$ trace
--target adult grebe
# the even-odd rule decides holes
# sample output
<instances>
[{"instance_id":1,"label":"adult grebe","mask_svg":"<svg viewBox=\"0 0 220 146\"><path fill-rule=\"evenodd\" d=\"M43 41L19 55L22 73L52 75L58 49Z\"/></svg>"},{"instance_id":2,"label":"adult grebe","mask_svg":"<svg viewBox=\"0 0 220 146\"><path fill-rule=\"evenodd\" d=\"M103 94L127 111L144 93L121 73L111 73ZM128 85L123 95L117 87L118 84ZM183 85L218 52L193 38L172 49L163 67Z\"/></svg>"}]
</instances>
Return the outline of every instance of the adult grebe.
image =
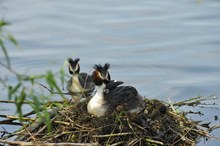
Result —
<instances>
[{"instance_id":1,"label":"adult grebe","mask_svg":"<svg viewBox=\"0 0 220 146\"><path fill-rule=\"evenodd\" d=\"M131 86L118 86L124 83L123 82L112 80L108 71L110 64L106 63L104 66L98 65L93 66L95 70L92 74L92 76L93 80L97 87L97 90L93 97L90 100L87 106L88 113L89 113L97 117L104 116L111 112L115 110L122 110L126 111L130 113L138 113L142 110L144 109L144 103L141 96L140 96L135 88Z\"/></svg>"}]
</instances>

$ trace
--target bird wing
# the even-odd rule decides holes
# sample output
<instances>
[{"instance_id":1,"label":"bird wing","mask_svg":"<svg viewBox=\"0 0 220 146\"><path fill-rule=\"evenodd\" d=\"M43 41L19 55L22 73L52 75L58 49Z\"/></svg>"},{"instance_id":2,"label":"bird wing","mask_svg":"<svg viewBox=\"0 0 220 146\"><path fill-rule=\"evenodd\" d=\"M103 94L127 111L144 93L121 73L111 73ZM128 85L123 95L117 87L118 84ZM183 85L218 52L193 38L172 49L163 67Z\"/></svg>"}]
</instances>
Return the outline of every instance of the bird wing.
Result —
<instances>
[{"instance_id":1,"label":"bird wing","mask_svg":"<svg viewBox=\"0 0 220 146\"><path fill-rule=\"evenodd\" d=\"M110 91L111 90L116 88L120 85L124 83L123 82L115 80L111 80L109 83L108 82L105 89Z\"/></svg>"},{"instance_id":2,"label":"bird wing","mask_svg":"<svg viewBox=\"0 0 220 146\"><path fill-rule=\"evenodd\" d=\"M80 84L84 90L85 88L86 92L88 90L89 91L93 91L95 87L95 85L93 81L91 76L86 73L80 73L79 76L79 80Z\"/></svg>"},{"instance_id":3,"label":"bird wing","mask_svg":"<svg viewBox=\"0 0 220 146\"><path fill-rule=\"evenodd\" d=\"M139 96L137 91L134 87L130 86L120 86L113 89L107 94L105 96L106 103L109 103L109 108L115 109L119 106L123 106L123 109L127 110L135 108L139 105L140 99L139 101Z\"/></svg>"}]
</instances>

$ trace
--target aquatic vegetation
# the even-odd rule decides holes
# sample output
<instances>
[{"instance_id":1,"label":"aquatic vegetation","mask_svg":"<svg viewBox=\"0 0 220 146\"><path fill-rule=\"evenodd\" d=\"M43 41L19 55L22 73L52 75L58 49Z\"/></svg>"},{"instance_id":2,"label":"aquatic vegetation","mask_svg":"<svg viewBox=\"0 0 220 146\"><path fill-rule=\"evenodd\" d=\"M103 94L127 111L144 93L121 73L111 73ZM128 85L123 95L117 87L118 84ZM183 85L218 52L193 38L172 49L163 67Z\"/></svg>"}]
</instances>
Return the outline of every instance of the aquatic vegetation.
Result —
<instances>
[{"instance_id":1,"label":"aquatic vegetation","mask_svg":"<svg viewBox=\"0 0 220 146\"><path fill-rule=\"evenodd\" d=\"M48 111L47 113L41 112L45 115L48 115L43 118L38 118L36 115L31 118L25 115L31 116L34 112L24 115L25 122L22 123L23 127L22 129L14 133L6 134L3 136L4 140L12 136L16 137L15 141L13 141L15 144L28 143L32 142L38 144L43 144L45 145L55 143L74 145L195 145L201 136L210 138L212 137L207 130L210 129L209 124L200 124L187 118L185 112L178 112L175 110L177 106L183 106L185 102L180 102L173 105L156 100L145 99L145 111L139 114L131 114L124 112L120 112L114 111L107 116L101 117L94 117L88 114L86 107L88 101L79 102L73 103L68 101L56 102L51 102L47 104ZM198 97L187 100L192 103L198 102ZM200 97L201 101L212 98L215 96L210 96L208 97ZM48 131L47 124L50 121L50 131ZM1 142L10 143L10 141L0 141Z\"/></svg>"}]
</instances>

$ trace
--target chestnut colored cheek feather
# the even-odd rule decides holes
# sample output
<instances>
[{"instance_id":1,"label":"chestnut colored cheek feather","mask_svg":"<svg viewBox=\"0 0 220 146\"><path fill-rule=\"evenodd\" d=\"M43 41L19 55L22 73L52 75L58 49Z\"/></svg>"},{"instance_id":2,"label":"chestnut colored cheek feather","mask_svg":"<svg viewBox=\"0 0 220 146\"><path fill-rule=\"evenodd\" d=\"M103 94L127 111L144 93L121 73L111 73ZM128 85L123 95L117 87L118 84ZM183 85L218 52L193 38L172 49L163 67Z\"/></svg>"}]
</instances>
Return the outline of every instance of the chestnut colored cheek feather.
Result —
<instances>
[{"instance_id":1,"label":"chestnut colored cheek feather","mask_svg":"<svg viewBox=\"0 0 220 146\"><path fill-rule=\"evenodd\" d=\"M94 71L92 77L93 77L93 81L94 81L96 85L101 85L103 83L102 79L101 79L98 71Z\"/></svg>"}]
</instances>

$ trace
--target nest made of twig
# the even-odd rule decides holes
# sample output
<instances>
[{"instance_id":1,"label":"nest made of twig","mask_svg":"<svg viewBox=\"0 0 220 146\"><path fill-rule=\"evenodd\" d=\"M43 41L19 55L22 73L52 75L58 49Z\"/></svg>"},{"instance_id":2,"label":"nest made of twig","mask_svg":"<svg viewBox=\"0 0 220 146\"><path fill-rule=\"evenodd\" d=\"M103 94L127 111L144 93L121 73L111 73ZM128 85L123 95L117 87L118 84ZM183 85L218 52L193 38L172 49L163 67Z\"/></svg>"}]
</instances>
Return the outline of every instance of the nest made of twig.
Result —
<instances>
[{"instance_id":1,"label":"nest made of twig","mask_svg":"<svg viewBox=\"0 0 220 146\"><path fill-rule=\"evenodd\" d=\"M174 111L166 105L160 101L156 100L152 100L146 99L145 101L146 107L145 111L139 114L130 114L122 111L120 112L114 111L110 114L106 116L102 117L93 117L87 113L87 102L85 101L72 104L72 103L58 108L54 108L55 113L54 111L51 115L51 120L52 130L49 134L44 123L36 127L36 122L32 123L29 127L32 127L31 130L32 135L27 135L22 137L18 137L17 140L26 141L38 141L58 143L66 142L81 143L95 143L101 145L147 145L151 144L162 145L194 145L199 137L202 135L203 131L204 130L198 129L196 122L187 119L183 113L178 113ZM35 127L33 128L33 124Z\"/></svg>"}]
</instances>

